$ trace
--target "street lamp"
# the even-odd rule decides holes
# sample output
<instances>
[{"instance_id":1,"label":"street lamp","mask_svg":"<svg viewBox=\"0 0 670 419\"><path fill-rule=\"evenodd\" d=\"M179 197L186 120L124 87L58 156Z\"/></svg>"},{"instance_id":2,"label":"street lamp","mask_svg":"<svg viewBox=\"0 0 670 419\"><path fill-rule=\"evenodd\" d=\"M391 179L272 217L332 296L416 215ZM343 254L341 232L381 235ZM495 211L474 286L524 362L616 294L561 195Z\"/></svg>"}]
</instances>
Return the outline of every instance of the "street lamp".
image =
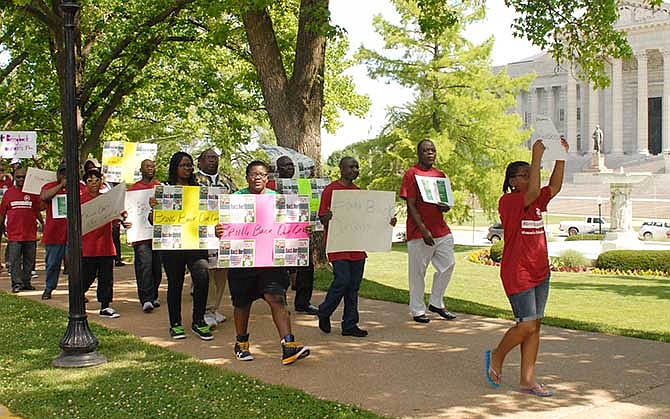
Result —
<instances>
[{"instance_id":1,"label":"street lamp","mask_svg":"<svg viewBox=\"0 0 670 419\"><path fill-rule=\"evenodd\" d=\"M81 219L79 185L78 135L76 113L75 58L74 52L75 42L74 36L75 24L75 17L79 9L78 3L74 1L61 4L64 21L65 72L64 89L64 102L63 121L67 184L67 204L68 229L67 236L69 300L68 326L60 342L62 353L51 363L56 367L71 368L95 366L106 362L106 358L97 352L98 340L92 333L89 327L85 310L81 271Z\"/></svg>"},{"instance_id":2,"label":"street lamp","mask_svg":"<svg viewBox=\"0 0 670 419\"><path fill-rule=\"evenodd\" d=\"M602 234L602 199L600 198L598 198L598 208L599 226L599 234Z\"/></svg>"}]
</instances>

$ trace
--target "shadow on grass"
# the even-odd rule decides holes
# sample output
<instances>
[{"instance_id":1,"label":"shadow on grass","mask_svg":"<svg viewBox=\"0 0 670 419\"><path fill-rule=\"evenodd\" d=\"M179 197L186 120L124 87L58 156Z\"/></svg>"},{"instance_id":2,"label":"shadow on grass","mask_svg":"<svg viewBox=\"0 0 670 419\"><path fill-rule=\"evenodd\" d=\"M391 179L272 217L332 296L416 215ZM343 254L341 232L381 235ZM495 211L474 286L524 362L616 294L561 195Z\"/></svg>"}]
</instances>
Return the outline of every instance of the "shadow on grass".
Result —
<instances>
[{"instance_id":1,"label":"shadow on grass","mask_svg":"<svg viewBox=\"0 0 670 419\"><path fill-rule=\"evenodd\" d=\"M639 338L664 342L670 342L670 333L658 333L641 330L620 328L594 322L581 321L557 317L545 317L542 324L570 329L604 333L608 334ZM409 290L399 289L363 278L359 293L361 297L404 304L409 304ZM446 297L445 303L449 310L464 313L488 317L507 319L514 319L511 310L500 308L471 301ZM332 280L332 272L328 269L320 269L315 272L315 289L327 290ZM575 289L581 286L587 287L591 284L567 284L557 281L552 283L552 287L563 287L568 288L574 285ZM611 286L603 284L603 290L609 290ZM622 289L629 286L621 285ZM662 290L668 292L667 287ZM425 298L429 298L426 293Z\"/></svg>"},{"instance_id":2,"label":"shadow on grass","mask_svg":"<svg viewBox=\"0 0 670 419\"><path fill-rule=\"evenodd\" d=\"M616 285L611 283L606 283L600 284L591 282L587 283L580 283L556 281L552 281L551 287L556 289L575 290L584 290L602 292L612 292L624 296L634 296L655 297L662 300L670 300L670 280L640 279L641 278L630 277L629 279L633 279L637 281L642 281L651 285L634 285L631 283L622 282ZM610 279L619 279L613 277ZM623 281L627 280L624 277Z\"/></svg>"}]
</instances>

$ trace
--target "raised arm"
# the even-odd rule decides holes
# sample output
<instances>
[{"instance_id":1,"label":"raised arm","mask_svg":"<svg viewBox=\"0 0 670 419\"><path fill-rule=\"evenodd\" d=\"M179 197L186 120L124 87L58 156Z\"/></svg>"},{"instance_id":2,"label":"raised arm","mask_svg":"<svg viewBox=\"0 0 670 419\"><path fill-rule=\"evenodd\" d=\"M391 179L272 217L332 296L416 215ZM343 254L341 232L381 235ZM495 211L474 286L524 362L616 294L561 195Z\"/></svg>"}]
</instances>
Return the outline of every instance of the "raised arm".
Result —
<instances>
[{"instance_id":1,"label":"raised arm","mask_svg":"<svg viewBox=\"0 0 670 419\"><path fill-rule=\"evenodd\" d=\"M529 173L528 188L524 195L524 206L528 206L538 198L540 193L540 171L542 155L543 155L545 147L540 138L533 144L532 151L532 158Z\"/></svg>"},{"instance_id":2,"label":"raised arm","mask_svg":"<svg viewBox=\"0 0 670 419\"><path fill-rule=\"evenodd\" d=\"M66 186L66 180L64 177L63 180L51 188L43 190L40 195L40 199L44 202L48 202L52 200L55 195L58 194L59 191Z\"/></svg>"}]
</instances>

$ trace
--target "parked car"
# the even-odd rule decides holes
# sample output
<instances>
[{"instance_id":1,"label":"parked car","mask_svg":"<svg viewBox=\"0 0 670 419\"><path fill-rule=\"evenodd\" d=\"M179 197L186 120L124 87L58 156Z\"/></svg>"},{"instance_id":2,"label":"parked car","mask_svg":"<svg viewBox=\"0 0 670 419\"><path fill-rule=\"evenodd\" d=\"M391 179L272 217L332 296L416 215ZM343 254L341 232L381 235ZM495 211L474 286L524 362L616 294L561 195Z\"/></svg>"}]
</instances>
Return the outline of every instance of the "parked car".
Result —
<instances>
[{"instance_id":1,"label":"parked car","mask_svg":"<svg viewBox=\"0 0 670 419\"><path fill-rule=\"evenodd\" d=\"M487 239L493 243L503 239L504 237L503 231L503 227L501 223L494 223L494 224L490 226L488 230Z\"/></svg>"},{"instance_id":2,"label":"parked car","mask_svg":"<svg viewBox=\"0 0 670 419\"><path fill-rule=\"evenodd\" d=\"M670 221L666 220L648 220L643 222L641 227L639 231L639 237L643 240L657 240L666 238L670 230Z\"/></svg>"},{"instance_id":3,"label":"parked car","mask_svg":"<svg viewBox=\"0 0 670 419\"><path fill-rule=\"evenodd\" d=\"M606 222L602 217L590 216L583 221L562 221L559 225L559 230L567 232L569 236L580 234L599 233L604 233L608 231L610 227L610 224Z\"/></svg>"}]
</instances>

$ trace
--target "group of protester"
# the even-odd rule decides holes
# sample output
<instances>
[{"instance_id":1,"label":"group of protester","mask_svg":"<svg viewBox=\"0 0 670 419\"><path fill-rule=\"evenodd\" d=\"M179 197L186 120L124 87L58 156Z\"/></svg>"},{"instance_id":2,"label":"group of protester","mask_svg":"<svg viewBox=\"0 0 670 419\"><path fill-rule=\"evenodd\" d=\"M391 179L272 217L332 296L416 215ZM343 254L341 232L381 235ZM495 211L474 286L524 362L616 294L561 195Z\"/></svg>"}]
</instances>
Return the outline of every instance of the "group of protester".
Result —
<instances>
[{"instance_id":1,"label":"group of protester","mask_svg":"<svg viewBox=\"0 0 670 419\"><path fill-rule=\"evenodd\" d=\"M327 253L328 261L332 264L333 280L322 303L318 307L311 303L314 269L311 254L309 266L291 269L280 267L221 268L217 266L217 250L152 250L151 239L133 243L138 296L142 309L148 313L159 306L158 289L161 282L161 264L166 273L170 336L175 339L186 338L181 312L182 295L186 270L190 271L192 287L192 332L204 340L213 340L212 329L226 319L220 311L226 282L231 296L236 337L234 352L237 359L244 361L254 360L250 348L249 319L253 302L261 298L268 304L280 340L283 364L287 365L309 356L309 347L296 341L292 331L286 295L291 283L296 291L295 311L317 316L320 331L331 333L331 316L344 299L341 332L342 336L365 337L369 332L359 327L358 293L364 272L366 253L357 251ZM485 378L494 387L500 386L502 365L506 355L516 346L521 346L520 388L524 392L543 397L552 395L551 391L535 381L534 372L539 345L539 332L549 288L549 267L541 213L561 188L564 162L557 161L548 186L540 188L540 163L544 147L539 139L532 148L532 163L514 162L507 167L499 210L506 237L501 270L501 277L516 319L516 325L509 329L497 347L485 353ZM432 313L445 320L454 320L457 316L444 308L444 297L455 267L453 238L443 215L451 208L443 203L428 203L422 198L416 176L446 178L445 174L434 166L438 154L432 140L421 140L417 146L417 162L403 176L400 195L407 205L409 312L414 322L430 323ZM34 264L35 242L37 222L44 224L43 242L46 248L46 287L42 299L48 299L57 285L60 266L65 254L66 220L54 218L50 207L54 196L65 193L65 164L58 166L57 181L45 184L39 197L21 192L25 169L14 170L14 184L5 193L0 206L0 221L5 221L9 244L13 290L31 289L29 272ZM238 191L230 177L219 173L219 155L211 148L199 154L196 170L192 156L183 152L174 153L170 161L167 185L221 187L225 193L246 194L275 194L276 182L267 180L271 169L264 161L253 161L246 166L246 186ZM120 253L115 248L111 222L84 235L82 242L82 274L86 290L98 278L97 295L101 316L114 318L120 316L110 305L112 298L114 257ZM358 162L353 157L343 157L339 163L340 177L325 188L322 194L318 215L326 234L333 215L331 208L333 190L359 190L354 182L359 174ZM80 194L82 204L96 198L103 190L103 176L95 160L85 162ZM159 183L155 178L155 162L147 159L140 164L142 179L130 187L129 191L155 188ZM277 160L277 178L293 178L295 168L290 158L283 156ZM435 267L428 307L424 302L425 276L429 262ZM225 226L220 224L215 227L217 238L223 235ZM157 201L151 197L149 219L153 221L153 208ZM42 221L40 209L47 208L46 222ZM119 224L129 227L122 215ZM395 225L395 216L388 223Z\"/></svg>"}]
</instances>

